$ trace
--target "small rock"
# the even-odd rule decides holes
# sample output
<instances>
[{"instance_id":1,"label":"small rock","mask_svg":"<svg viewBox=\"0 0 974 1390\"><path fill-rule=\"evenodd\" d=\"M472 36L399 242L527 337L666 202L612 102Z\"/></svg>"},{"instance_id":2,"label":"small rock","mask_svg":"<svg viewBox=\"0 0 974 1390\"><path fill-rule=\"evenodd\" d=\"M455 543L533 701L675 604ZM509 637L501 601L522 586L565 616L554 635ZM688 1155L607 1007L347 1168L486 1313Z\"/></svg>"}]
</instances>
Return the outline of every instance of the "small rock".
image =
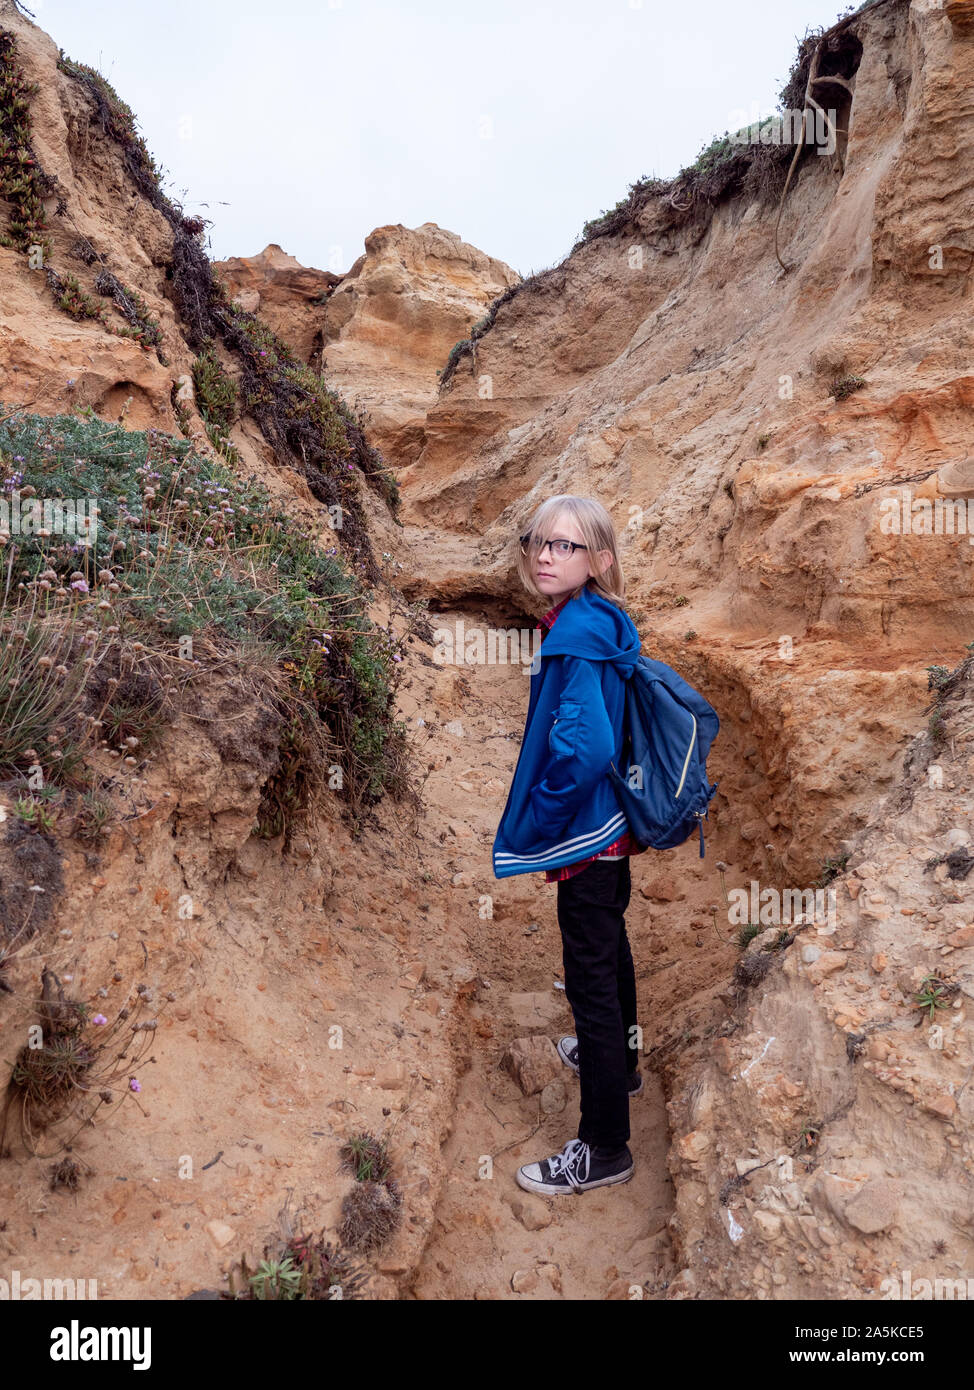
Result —
<instances>
[{"instance_id":1,"label":"small rock","mask_svg":"<svg viewBox=\"0 0 974 1390\"><path fill-rule=\"evenodd\" d=\"M686 896L685 892L678 888L669 877L662 875L657 875L640 886L640 891L645 898L663 902L682 901Z\"/></svg>"},{"instance_id":2,"label":"small rock","mask_svg":"<svg viewBox=\"0 0 974 1390\"><path fill-rule=\"evenodd\" d=\"M404 1063L400 1061L394 1061L385 1064L376 1075L376 1085L381 1089L399 1089L405 1085L406 1075Z\"/></svg>"},{"instance_id":3,"label":"small rock","mask_svg":"<svg viewBox=\"0 0 974 1390\"><path fill-rule=\"evenodd\" d=\"M631 1297L631 1287L637 1282L634 1280L616 1279L609 1286L605 1294L605 1300L610 1301L629 1301Z\"/></svg>"},{"instance_id":4,"label":"small rock","mask_svg":"<svg viewBox=\"0 0 974 1390\"><path fill-rule=\"evenodd\" d=\"M679 1271L675 1277L670 1281L666 1294L666 1300L680 1300L692 1298L696 1288L696 1277L691 1269L687 1268Z\"/></svg>"},{"instance_id":5,"label":"small rock","mask_svg":"<svg viewBox=\"0 0 974 1390\"><path fill-rule=\"evenodd\" d=\"M732 1047L728 1038L720 1036L715 1039L712 1051L718 1067L724 1075L728 1075L733 1071L734 1063L734 1056Z\"/></svg>"},{"instance_id":6,"label":"small rock","mask_svg":"<svg viewBox=\"0 0 974 1390\"><path fill-rule=\"evenodd\" d=\"M513 1215L526 1230L534 1231L546 1228L551 1222L551 1210L540 1198L526 1193L513 1197L510 1204Z\"/></svg>"},{"instance_id":7,"label":"small rock","mask_svg":"<svg viewBox=\"0 0 974 1390\"><path fill-rule=\"evenodd\" d=\"M218 1220L212 1220L206 1224L205 1229L218 1248L222 1249L237 1237L235 1230L225 1223Z\"/></svg>"},{"instance_id":8,"label":"small rock","mask_svg":"<svg viewBox=\"0 0 974 1390\"><path fill-rule=\"evenodd\" d=\"M510 1046L502 1062L502 1068L511 1074L524 1095L532 1095L543 1090L549 1082L560 1078L562 1062L551 1040L546 1035L516 1039Z\"/></svg>"},{"instance_id":9,"label":"small rock","mask_svg":"<svg viewBox=\"0 0 974 1390\"><path fill-rule=\"evenodd\" d=\"M804 1194L800 1186L796 1181L785 1185L781 1188L782 1194L790 1210L797 1211L802 1205L805 1199Z\"/></svg>"},{"instance_id":10,"label":"small rock","mask_svg":"<svg viewBox=\"0 0 974 1390\"><path fill-rule=\"evenodd\" d=\"M681 1157L687 1162L692 1165L698 1164L702 1158L711 1147L711 1139L707 1133L702 1131L691 1131L678 1140L677 1147Z\"/></svg>"},{"instance_id":11,"label":"small rock","mask_svg":"<svg viewBox=\"0 0 974 1390\"><path fill-rule=\"evenodd\" d=\"M517 1027L525 1030L534 1028L545 1030L553 1026L563 1015L565 1007L565 998L554 993L550 994L542 992L521 992L508 995L507 1000Z\"/></svg>"},{"instance_id":12,"label":"small rock","mask_svg":"<svg viewBox=\"0 0 974 1390\"><path fill-rule=\"evenodd\" d=\"M827 951L822 953L821 957L806 968L806 976L815 984L820 983L826 976L845 967L847 957L845 953L836 951Z\"/></svg>"},{"instance_id":13,"label":"small rock","mask_svg":"<svg viewBox=\"0 0 974 1390\"><path fill-rule=\"evenodd\" d=\"M822 1234L818 1220L811 1214L800 1214L797 1219L802 1232L810 1244L814 1246L821 1246L823 1242Z\"/></svg>"},{"instance_id":14,"label":"small rock","mask_svg":"<svg viewBox=\"0 0 974 1390\"><path fill-rule=\"evenodd\" d=\"M515 1271L510 1280L510 1286L515 1293L532 1292L537 1289L539 1281L537 1271L533 1269Z\"/></svg>"},{"instance_id":15,"label":"small rock","mask_svg":"<svg viewBox=\"0 0 974 1390\"><path fill-rule=\"evenodd\" d=\"M819 1185L833 1214L843 1219L846 1204L857 1192L860 1185L858 1181L841 1175L823 1171L819 1179Z\"/></svg>"},{"instance_id":16,"label":"small rock","mask_svg":"<svg viewBox=\"0 0 974 1390\"><path fill-rule=\"evenodd\" d=\"M555 1080L548 1083L541 1092L540 1105L542 1112L547 1115L559 1114L565 1110L567 1103L567 1091L563 1080Z\"/></svg>"},{"instance_id":17,"label":"small rock","mask_svg":"<svg viewBox=\"0 0 974 1390\"><path fill-rule=\"evenodd\" d=\"M419 986L425 975L425 966L423 962L419 961L414 961L409 965L399 981L400 987L412 990Z\"/></svg>"},{"instance_id":18,"label":"small rock","mask_svg":"<svg viewBox=\"0 0 974 1390\"><path fill-rule=\"evenodd\" d=\"M772 1242L780 1236L782 1228L781 1218L776 1213L758 1208L754 1211L753 1216L754 1227L760 1238L766 1242Z\"/></svg>"},{"instance_id":19,"label":"small rock","mask_svg":"<svg viewBox=\"0 0 974 1390\"><path fill-rule=\"evenodd\" d=\"M930 1099L924 1099L921 1106L926 1112L943 1119L952 1119L956 1112L957 1106L955 1098L948 1093L942 1093Z\"/></svg>"},{"instance_id":20,"label":"small rock","mask_svg":"<svg viewBox=\"0 0 974 1390\"><path fill-rule=\"evenodd\" d=\"M865 1234L872 1234L887 1229L895 1223L901 1193L898 1184L885 1179L868 1181L861 1190L846 1203L843 1215L846 1221L856 1229Z\"/></svg>"}]
</instances>

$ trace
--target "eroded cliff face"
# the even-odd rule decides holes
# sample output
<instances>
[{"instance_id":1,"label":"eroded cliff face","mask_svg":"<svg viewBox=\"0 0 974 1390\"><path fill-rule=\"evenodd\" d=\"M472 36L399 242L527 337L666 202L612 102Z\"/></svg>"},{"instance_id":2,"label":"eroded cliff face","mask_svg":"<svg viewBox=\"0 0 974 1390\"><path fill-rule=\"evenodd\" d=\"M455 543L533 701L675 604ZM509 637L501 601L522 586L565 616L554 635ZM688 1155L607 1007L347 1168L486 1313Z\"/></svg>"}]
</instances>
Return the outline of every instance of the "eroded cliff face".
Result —
<instances>
[{"instance_id":1,"label":"eroded cliff face","mask_svg":"<svg viewBox=\"0 0 974 1390\"><path fill-rule=\"evenodd\" d=\"M826 849L861 823L877 793L884 789L926 701L925 665L958 660L974 626L974 549L964 537L884 534L883 505L909 487L912 500L974 495L969 455L974 382L971 373L971 101L974 49L942 12L890 3L862 15L845 37L861 43L842 174L834 157L807 156L783 208L780 239L787 275L774 257L774 209L732 199L677 226L667 197L648 201L628 228L581 245L563 264L525 284L498 312L426 417L424 450L402 476L406 519L470 539L467 559L452 545L404 581L407 592L456 601L466 593L512 593L512 540L536 503L553 492L592 493L608 506L624 539L628 596L657 653L714 696L725 722L713 755L722 780L714 815L756 872L807 876ZM836 400L829 384L849 375L866 378L862 390Z\"/></svg>"},{"instance_id":2,"label":"eroded cliff face","mask_svg":"<svg viewBox=\"0 0 974 1390\"><path fill-rule=\"evenodd\" d=\"M11 1107L0 1140L1 1278L18 1268L62 1275L65 1240L84 1252L101 1297L183 1297L199 1287L225 1288L228 1270L246 1253L258 1259L293 1191L299 1227L337 1230L343 1198L356 1184L339 1159L340 1143L369 1127L387 1139L403 1197L402 1227L369 1265L368 1298L396 1298L399 1278L421 1258L442 1173L439 1145L449 1125L458 1063L453 1051L475 973L458 939L441 958L453 888L422 877L440 845L434 829L402 827L391 805L377 808L364 838L354 839L336 804L288 845L255 834L262 787L279 761L281 718L259 658L228 654L220 669L193 672L174 657L171 674L182 695L154 753L137 771L95 749L100 770L113 780L111 814L100 837L81 837L67 816L43 834L17 816L24 776L0 775L0 1023L4 1040L2 1088L37 1016L42 970L55 971L69 996L114 1017L141 984L158 1015L151 1056L136 1070L141 1094L120 1085L124 1113L71 1135L70 1118L51 1132L23 1131L21 1105ZM101 306L104 317L76 319L59 307L44 269L14 247L0 246L0 397L8 407L51 416L87 407L107 421L180 435L179 405L198 453L212 457L189 379L195 354L172 296L173 228L132 179L121 143L106 131L93 92L58 68L58 45L8 0L0 0L0 30L14 38L17 68L38 88L30 97L30 147L56 191L44 199L53 268ZM230 432L242 474L255 473L314 543L334 548L335 535L292 455L275 449L246 413ZM109 330L131 327L98 279L108 271L160 332L153 346ZM400 530L384 500L356 479L373 544L390 548ZM381 585L368 606L373 624L407 627L411 618L392 586ZM81 1176L76 1193L52 1195L51 1166L63 1157L66 1137ZM433 669L421 697L427 713L444 701ZM231 375L236 362L216 345Z\"/></svg>"},{"instance_id":3,"label":"eroded cliff face","mask_svg":"<svg viewBox=\"0 0 974 1390\"><path fill-rule=\"evenodd\" d=\"M393 466L400 468L413 461L423 445L423 426L426 413L436 400L437 374L455 343L466 337L494 298L521 280L516 271L430 221L413 230L397 225L376 228L366 239L365 250L329 297L323 317L321 367L330 382L369 412L370 434Z\"/></svg>"},{"instance_id":4,"label":"eroded cliff face","mask_svg":"<svg viewBox=\"0 0 974 1390\"><path fill-rule=\"evenodd\" d=\"M367 414L370 437L391 466L399 468L413 461L422 447L424 415L436 400L439 371L455 343L465 338L493 299L521 280L515 271L431 221L411 230L399 224L376 228L365 240L365 251L344 275L305 268L275 245L267 247L259 256L215 263L246 307L261 315L301 359L322 370L332 386Z\"/></svg>"},{"instance_id":5,"label":"eroded cliff face","mask_svg":"<svg viewBox=\"0 0 974 1390\"><path fill-rule=\"evenodd\" d=\"M257 313L285 341L301 362L311 362L320 350L323 305L342 277L332 272L304 266L273 242L255 257L233 257L221 262L214 262L214 268L230 286L237 301L251 312Z\"/></svg>"},{"instance_id":6,"label":"eroded cliff face","mask_svg":"<svg viewBox=\"0 0 974 1390\"><path fill-rule=\"evenodd\" d=\"M686 1258L668 1296L799 1298L909 1298L935 1296L936 1280L968 1279L974 1249L971 1073L974 1063L969 1017L974 994L974 907L969 876L972 866L972 658L967 657L937 701L948 734L940 746L923 732L911 742L906 766L893 794L879 803L829 890L835 893L829 922L799 924L787 949L775 947L781 928L772 924L749 945L737 971L729 1021L705 1044L693 1043L679 1065L668 1068L675 1084L668 1105L675 1140L669 1159L678 1194L671 1223Z\"/></svg>"},{"instance_id":7,"label":"eroded cliff face","mask_svg":"<svg viewBox=\"0 0 974 1390\"><path fill-rule=\"evenodd\" d=\"M479 608L494 622L517 605L511 543L539 500L560 492L599 496L623 535L629 606L650 652L675 666L714 702L723 723L709 762L721 785L711 809L709 874L686 848L659 857L660 874L637 860L630 932L648 931L655 955L640 983L674 1134L669 1161L677 1195L671 1226L684 1268L667 1297L878 1297L887 1274L953 1277L972 1268L969 997L974 908L966 870L972 830L968 646L974 639L974 585L971 349L974 59L969 6L946 11L889 2L848 22L832 47L852 54L840 159L806 158L784 204L777 262L773 208L733 197L678 219L668 196L650 199L623 230L589 241L503 302L426 417L424 451L402 475L406 516L431 543L422 566L403 574L403 590L443 605ZM833 915L782 928L781 893L826 883L835 895ZM723 861L727 885L778 893L779 913L729 918L713 862ZM950 699L931 714L929 666L957 667ZM763 929L734 970L731 936L748 917ZM519 892L505 884L493 893L502 917Z\"/></svg>"},{"instance_id":8,"label":"eroded cliff face","mask_svg":"<svg viewBox=\"0 0 974 1390\"><path fill-rule=\"evenodd\" d=\"M171 401L175 378L188 358L165 289L165 266L171 257L172 233L163 216L132 188L117 147L98 129L95 103L79 84L57 68L58 48L51 38L7 3L0 10L3 26L16 36L18 58L28 80L40 84L31 104L31 135L34 152L46 174L57 180L57 189L42 201L51 229L52 261L64 275L74 273L91 293L95 277L108 261L114 274L141 296L162 330L158 352L107 332L92 320L78 321L56 307L42 265L27 271L25 255L12 247L0 246L0 391L4 400L46 414L88 403L99 413L116 419L130 396L127 418L131 428L177 427ZM128 326L109 300L100 296L113 327ZM4 221L13 209L4 201ZM56 211L61 202L68 206L62 215Z\"/></svg>"},{"instance_id":9,"label":"eroded cliff face","mask_svg":"<svg viewBox=\"0 0 974 1390\"><path fill-rule=\"evenodd\" d=\"M155 428L178 436L183 432L178 411L185 411L185 433L204 456L214 456L195 399L192 371L195 356L173 299L174 227L132 179L124 144L105 129L106 113L91 90L58 67L58 44L7 0L2 0L0 21L16 42L16 61L26 80L38 86L30 102L30 142L37 163L53 184L42 200L51 252L45 264L30 265L22 250L0 245L0 398L8 405L48 416L90 407L99 416L137 430ZM245 415L228 433L247 471L256 473L278 499L299 506L312 496L290 459L276 454L252 419ZM159 333L156 343L130 336L134 324L112 292L113 283ZM75 312L59 307L50 269L69 293ZM239 377L239 365L217 344L215 351L232 378ZM14 208L3 200L4 223ZM377 508L372 508L373 524L382 527Z\"/></svg>"}]
</instances>

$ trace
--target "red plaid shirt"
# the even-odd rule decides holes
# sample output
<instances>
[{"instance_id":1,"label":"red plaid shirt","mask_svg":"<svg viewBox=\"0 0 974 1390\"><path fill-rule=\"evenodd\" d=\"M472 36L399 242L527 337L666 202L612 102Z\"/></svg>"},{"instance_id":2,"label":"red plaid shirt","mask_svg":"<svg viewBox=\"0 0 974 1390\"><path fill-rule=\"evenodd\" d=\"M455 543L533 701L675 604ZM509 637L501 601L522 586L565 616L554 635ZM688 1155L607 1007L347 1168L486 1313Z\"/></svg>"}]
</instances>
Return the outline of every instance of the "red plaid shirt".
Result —
<instances>
[{"instance_id":1,"label":"red plaid shirt","mask_svg":"<svg viewBox=\"0 0 974 1390\"><path fill-rule=\"evenodd\" d=\"M561 881L570 878L596 859L629 856L644 852L632 838L627 830L620 838L598 853L574 864L545 871L545 883ZM561 610L571 597L567 597L546 612L536 626L542 633L542 643L546 634L551 628Z\"/></svg>"}]
</instances>

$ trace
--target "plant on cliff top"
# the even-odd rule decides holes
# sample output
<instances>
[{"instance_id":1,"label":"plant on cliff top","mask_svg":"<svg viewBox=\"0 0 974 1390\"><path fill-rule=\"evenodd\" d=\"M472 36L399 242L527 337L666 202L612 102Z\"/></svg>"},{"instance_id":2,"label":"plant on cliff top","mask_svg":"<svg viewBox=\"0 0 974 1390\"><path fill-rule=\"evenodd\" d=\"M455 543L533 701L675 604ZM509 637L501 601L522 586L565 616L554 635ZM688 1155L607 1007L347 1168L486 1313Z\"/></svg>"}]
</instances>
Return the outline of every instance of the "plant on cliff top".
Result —
<instances>
[{"instance_id":1,"label":"plant on cliff top","mask_svg":"<svg viewBox=\"0 0 974 1390\"><path fill-rule=\"evenodd\" d=\"M31 827L47 832L53 830L57 818L47 812L42 801L33 797L27 797L19 796L14 808L16 816L24 823Z\"/></svg>"},{"instance_id":2,"label":"plant on cliff top","mask_svg":"<svg viewBox=\"0 0 974 1390\"><path fill-rule=\"evenodd\" d=\"M947 1002L960 988L956 982L946 980L937 974L932 974L924 977L917 992L914 996L914 1007L923 1010L928 1010L928 1021L933 1021L937 1009L947 1007ZM923 1023L920 1019L917 1026Z\"/></svg>"},{"instance_id":3,"label":"plant on cliff top","mask_svg":"<svg viewBox=\"0 0 974 1390\"><path fill-rule=\"evenodd\" d=\"M276 1301L289 1301L297 1299L300 1293L301 1271L295 1266L292 1256L286 1255L278 1260L263 1260L249 1280L255 1298L259 1300Z\"/></svg>"},{"instance_id":4,"label":"plant on cliff top","mask_svg":"<svg viewBox=\"0 0 974 1390\"><path fill-rule=\"evenodd\" d=\"M351 1250L369 1252L379 1249L392 1235L401 1223L402 1200L394 1182L381 1183L366 1180L355 1185L342 1204L342 1221L339 1232L340 1239Z\"/></svg>"},{"instance_id":5,"label":"plant on cliff top","mask_svg":"<svg viewBox=\"0 0 974 1390\"><path fill-rule=\"evenodd\" d=\"M108 271L102 268L95 279L94 288L100 294L109 295L121 314L128 320L129 327L111 327L111 331L119 336L132 338L147 350L152 347L158 348L162 338L159 322L153 318L146 303L136 291L122 284Z\"/></svg>"},{"instance_id":6,"label":"plant on cliff top","mask_svg":"<svg viewBox=\"0 0 974 1390\"><path fill-rule=\"evenodd\" d=\"M137 129L136 118L130 107L121 99L107 80L94 68L70 59L59 47L58 67L88 88L95 100L102 128L117 142L124 147L134 166L140 170L145 180L160 189L162 171L153 158Z\"/></svg>"},{"instance_id":7,"label":"plant on cliff top","mask_svg":"<svg viewBox=\"0 0 974 1390\"><path fill-rule=\"evenodd\" d=\"M390 1175L391 1167L386 1142L366 1132L352 1137L340 1150L340 1157L344 1167L353 1171L357 1181L370 1181L385 1182Z\"/></svg>"},{"instance_id":8,"label":"plant on cliff top","mask_svg":"<svg viewBox=\"0 0 974 1390\"><path fill-rule=\"evenodd\" d=\"M386 1142L367 1131L350 1139L339 1151L343 1166L355 1172L356 1185L343 1201L340 1238L351 1250L372 1251L383 1245L397 1228L401 1220L402 1195L393 1176Z\"/></svg>"},{"instance_id":9,"label":"plant on cliff top","mask_svg":"<svg viewBox=\"0 0 974 1390\"><path fill-rule=\"evenodd\" d=\"M32 245L40 245L45 259L51 255L51 243L46 233L47 223L42 199L52 193L56 182L48 177L40 168L30 142L30 98L40 90L38 83L28 83L16 59L16 39L10 31L0 29L0 196L12 204L7 233L0 237L0 243L25 251Z\"/></svg>"},{"instance_id":10,"label":"plant on cliff top","mask_svg":"<svg viewBox=\"0 0 974 1390\"><path fill-rule=\"evenodd\" d=\"M822 870L815 884L816 888L824 888L834 880L840 873L844 872L850 857L850 853L845 853L835 858L826 858L823 863Z\"/></svg>"},{"instance_id":11,"label":"plant on cliff top","mask_svg":"<svg viewBox=\"0 0 974 1390\"><path fill-rule=\"evenodd\" d=\"M76 276L69 274L62 276L52 269L48 268L47 275L57 307L77 321L93 319L108 327L105 317L106 306L103 302L96 300L86 293Z\"/></svg>"},{"instance_id":12,"label":"plant on cliff top","mask_svg":"<svg viewBox=\"0 0 974 1390\"><path fill-rule=\"evenodd\" d=\"M362 422L316 373L296 361L288 349L254 316L231 304L225 284L216 275L199 242L207 220L186 217L182 209L161 191L160 171L136 129L134 114L100 73L86 65L72 61L60 49L59 68L86 88L96 105L99 126L120 147L123 164L135 187L168 222L173 230L172 259L166 273L172 284L172 299L191 347L200 354L217 339L241 361L241 393L271 447L284 454L307 480L313 496L342 517L342 538L355 566L370 580L379 577L353 475L357 468L395 512L399 504L398 485L376 449L366 441ZM131 290L113 296L124 313L126 300L135 308L137 322L126 332L147 346L157 328ZM233 463L239 462L234 447L218 436L217 448Z\"/></svg>"}]
</instances>

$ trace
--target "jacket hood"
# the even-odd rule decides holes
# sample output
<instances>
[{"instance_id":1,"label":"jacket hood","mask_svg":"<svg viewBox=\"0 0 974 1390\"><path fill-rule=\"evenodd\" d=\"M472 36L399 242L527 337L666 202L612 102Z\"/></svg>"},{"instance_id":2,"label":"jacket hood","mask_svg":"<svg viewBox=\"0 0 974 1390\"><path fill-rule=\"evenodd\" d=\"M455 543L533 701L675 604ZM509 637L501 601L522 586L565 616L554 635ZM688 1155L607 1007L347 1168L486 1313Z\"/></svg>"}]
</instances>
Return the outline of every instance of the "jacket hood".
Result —
<instances>
[{"instance_id":1,"label":"jacket hood","mask_svg":"<svg viewBox=\"0 0 974 1390\"><path fill-rule=\"evenodd\" d=\"M594 660L611 661L623 679L629 679L640 655L641 642L634 624L625 611L585 586L576 598L568 600L558 614L553 627L544 638L540 652L541 658L559 655L572 655Z\"/></svg>"}]
</instances>

